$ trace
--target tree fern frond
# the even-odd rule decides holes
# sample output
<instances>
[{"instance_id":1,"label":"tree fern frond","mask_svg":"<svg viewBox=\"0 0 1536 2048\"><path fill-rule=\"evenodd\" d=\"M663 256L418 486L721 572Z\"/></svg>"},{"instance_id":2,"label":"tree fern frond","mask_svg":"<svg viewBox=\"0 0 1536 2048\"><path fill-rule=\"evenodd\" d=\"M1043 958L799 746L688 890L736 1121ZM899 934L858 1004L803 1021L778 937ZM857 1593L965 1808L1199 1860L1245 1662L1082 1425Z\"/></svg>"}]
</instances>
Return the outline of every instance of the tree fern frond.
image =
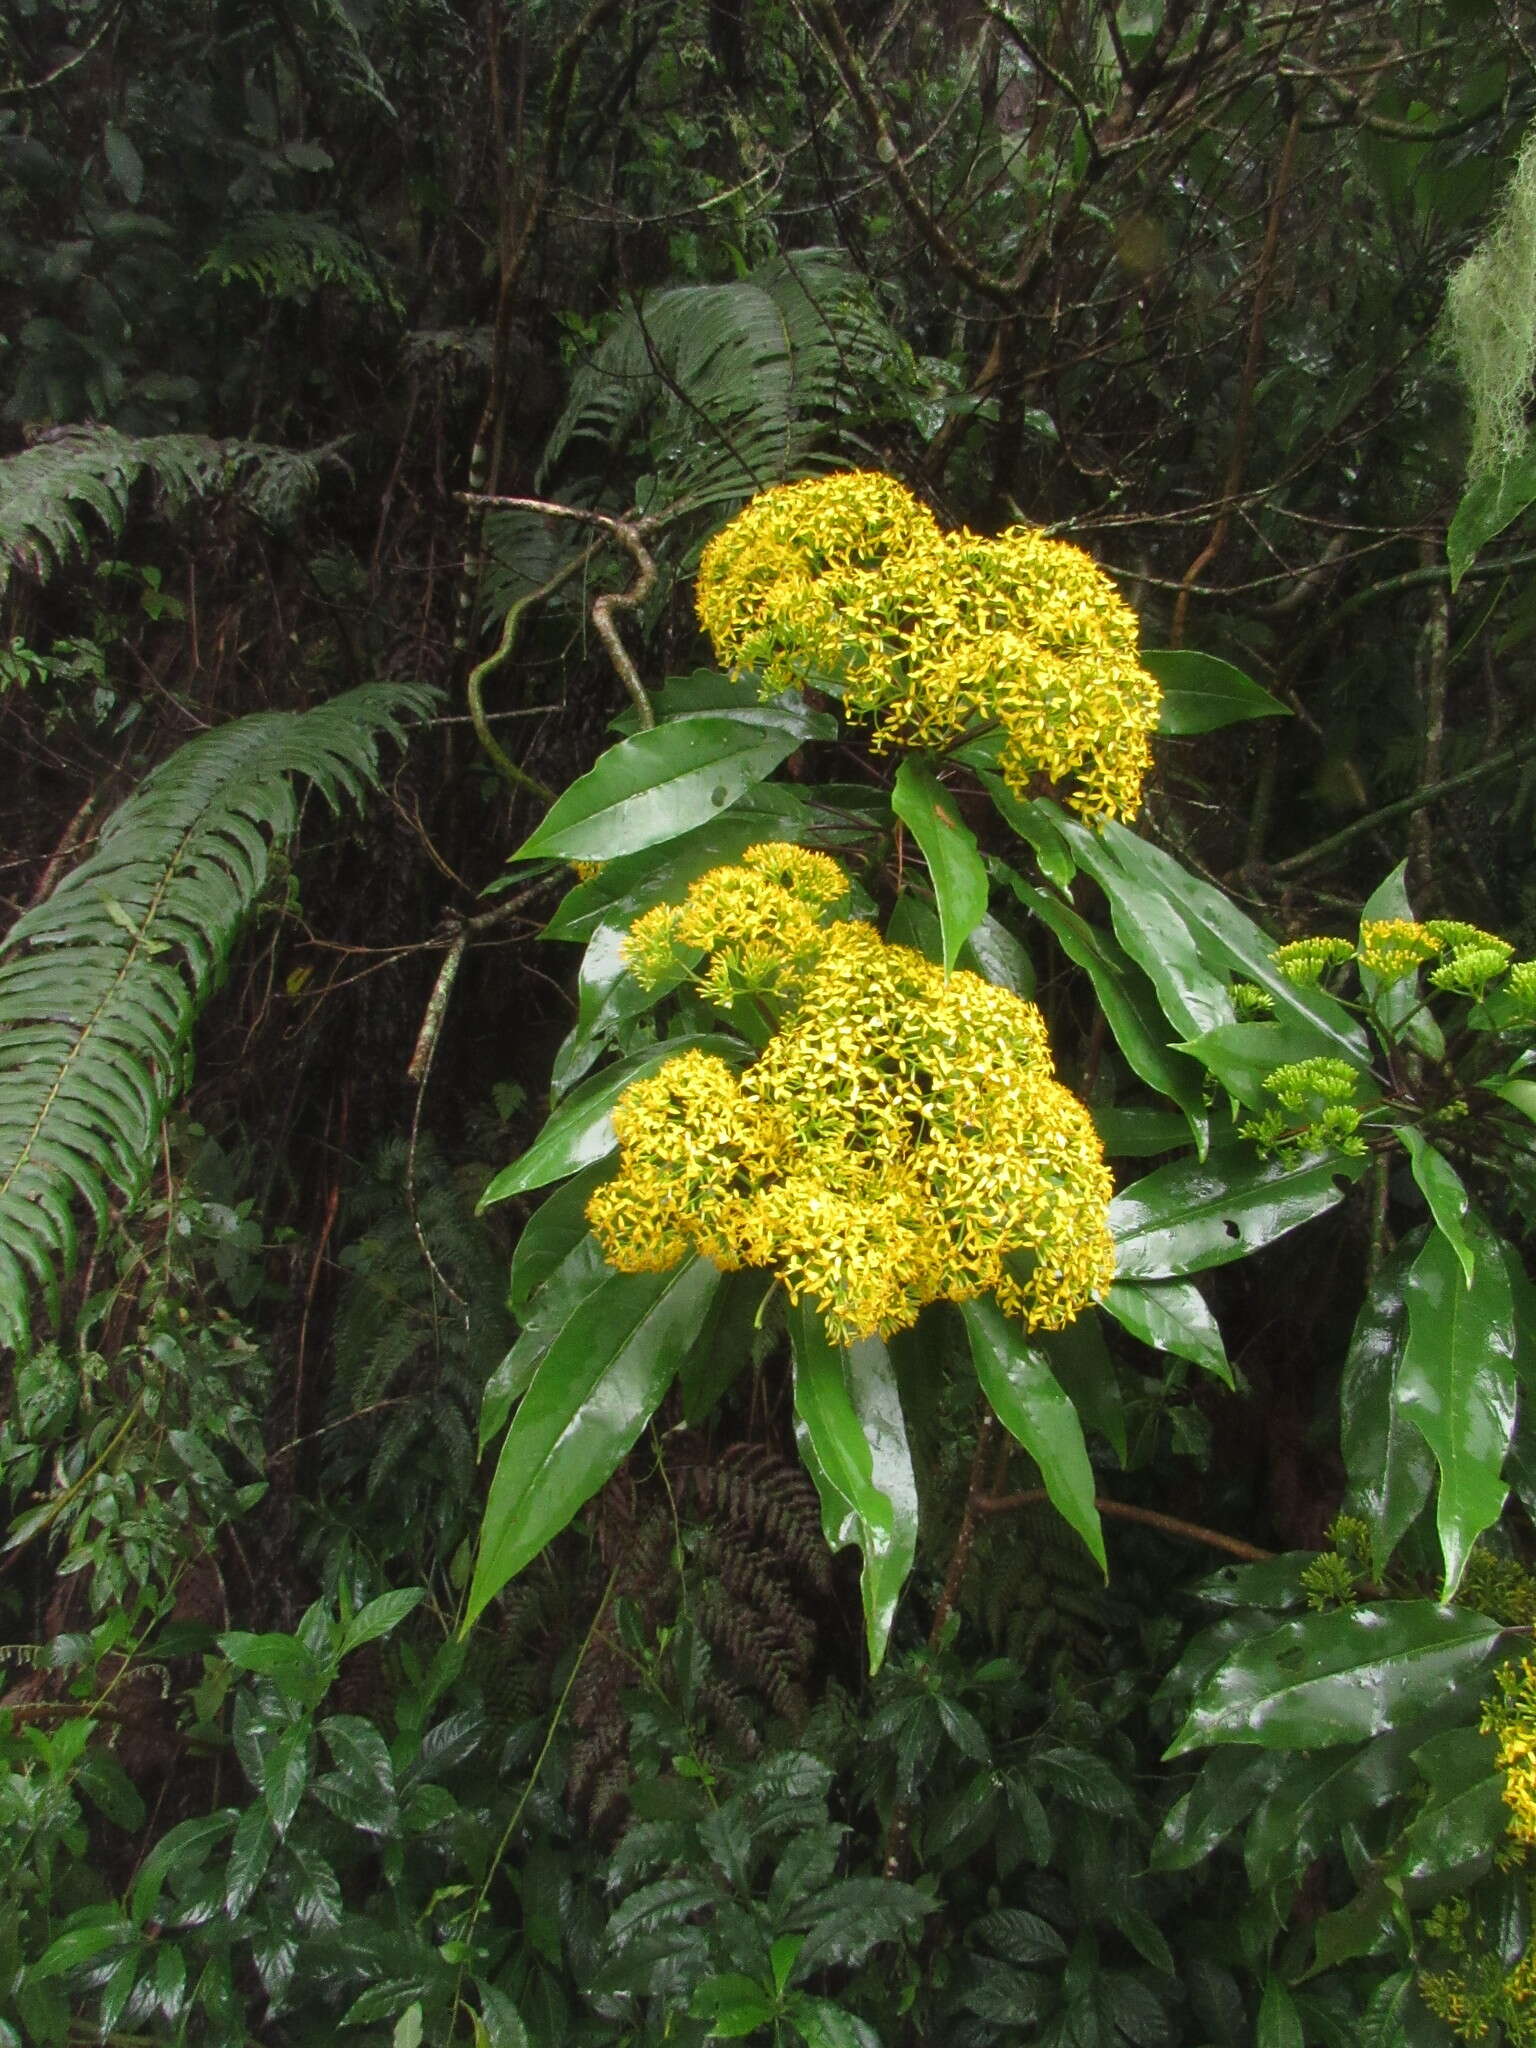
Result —
<instances>
[{"instance_id":1,"label":"tree fern frond","mask_svg":"<svg viewBox=\"0 0 1536 2048\"><path fill-rule=\"evenodd\" d=\"M616 451L643 425L653 474L646 512L685 502L702 507L741 497L800 472L820 454L834 460L847 443L837 430L881 366L902 348L843 251L816 249L776 258L732 284L676 287L643 296L623 315L574 382L569 402L545 449L544 476L581 443Z\"/></svg>"},{"instance_id":2,"label":"tree fern frond","mask_svg":"<svg viewBox=\"0 0 1536 2048\"><path fill-rule=\"evenodd\" d=\"M174 513L193 500L238 491L250 508L273 525L285 523L319 480L315 457L243 441L218 441L186 433L134 438L104 427L70 427L0 461L0 593L16 568L44 581L77 554L86 555L90 545L87 515L92 515L113 542L126 524L131 493L141 479L152 480L164 510Z\"/></svg>"},{"instance_id":3,"label":"tree fern frond","mask_svg":"<svg viewBox=\"0 0 1536 2048\"><path fill-rule=\"evenodd\" d=\"M303 713L261 713L201 735L163 763L104 825L96 851L11 929L0 949L0 1341L24 1345L33 1282L56 1317L58 1287L77 1251L72 1205L83 1200L103 1228L113 1190L130 1203L143 1185L164 1115L177 1090L189 1035L264 884L271 848L292 835L298 819L297 777L315 787L334 808L377 783L380 738L403 739L403 721L426 712L432 693L414 685L377 683Z\"/></svg>"}]
</instances>

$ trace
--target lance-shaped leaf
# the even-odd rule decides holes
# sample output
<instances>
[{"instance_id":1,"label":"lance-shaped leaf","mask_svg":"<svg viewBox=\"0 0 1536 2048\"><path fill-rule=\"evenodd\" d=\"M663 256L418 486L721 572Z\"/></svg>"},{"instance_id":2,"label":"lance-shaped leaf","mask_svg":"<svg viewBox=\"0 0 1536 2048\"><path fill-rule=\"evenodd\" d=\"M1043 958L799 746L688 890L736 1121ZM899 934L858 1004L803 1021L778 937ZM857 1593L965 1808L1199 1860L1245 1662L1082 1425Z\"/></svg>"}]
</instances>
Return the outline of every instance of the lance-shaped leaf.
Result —
<instances>
[{"instance_id":1,"label":"lance-shaped leaf","mask_svg":"<svg viewBox=\"0 0 1536 2048\"><path fill-rule=\"evenodd\" d=\"M1211 1743L1252 1743L1276 1749L1312 1749L1357 1742L1406 1724L1443 1705L1449 1687L1465 1688L1470 1699L1481 1684L1489 1656L1503 1631L1488 1617L1419 1600L1298 1616L1268 1634L1243 1642L1199 1689L1187 1719L1165 1754L1168 1759Z\"/></svg>"},{"instance_id":2,"label":"lance-shaped leaf","mask_svg":"<svg viewBox=\"0 0 1536 2048\"><path fill-rule=\"evenodd\" d=\"M620 741L564 792L514 858L543 857L603 861L669 841L715 817L772 772L806 737L803 720L786 721L764 706L752 715L701 714L679 719ZM835 721L825 717L815 729L824 736L835 735Z\"/></svg>"},{"instance_id":3,"label":"lance-shaped leaf","mask_svg":"<svg viewBox=\"0 0 1536 2048\"><path fill-rule=\"evenodd\" d=\"M1290 709L1230 662L1196 650L1142 651L1141 664L1157 679L1163 690L1158 730L1167 735L1196 735L1256 717L1291 716Z\"/></svg>"},{"instance_id":4,"label":"lance-shaped leaf","mask_svg":"<svg viewBox=\"0 0 1536 2048\"><path fill-rule=\"evenodd\" d=\"M1440 1472L1436 1519L1445 1566L1443 1597L1452 1597L1476 1538L1499 1518L1508 1491L1500 1474L1512 1436L1516 1414L1515 1339L1512 1294L1499 1243L1476 1217L1469 1224L1475 1256L1471 1285L1467 1285L1454 1247L1439 1228L1432 1229L1406 1280L1408 1335L1395 1383L1395 1399L1431 1448Z\"/></svg>"},{"instance_id":5,"label":"lance-shaped leaf","mask_svg":"<svg viewBox=\"0 0 1536 2048\"><path fill-rule=\"evenodd\" d=\"M985 914L989 892L987 874L972 833L963 822L953 795L944 789L928 762L908 755L897 770L892 795L892 809L913 834L924 856L934 887L942 935L943 966L952 971L964 944Z\"/></svg>"},{"instance_id":6,"label":"lance-shaped leaf","mask_svg":"<svg viewBox=\"0 0 1536 2048\"><path fill-rule=\"evenodd\" d=\"M1117 1279L1160 1279L1178 1277L1240 1259L1339 1204L1346 1183L1361 1174L1364 1162L1337 1154L1297 1161L1259 1159L1250 1149L1229 1146L1213 1152L1207 1162L1176 1161L1137 1181L1110 1204L1109 1221L1116 1243Z\"/></svg>"},{"instance_id":7,"label":"lance-shaped leaf","mask_svg":"<svg viewBox=\"0 0 1536 2048\"><path fill-rule=\"evenodd\" d=\"M1378 1572L1384 1571L1400 1541L1429 1498L1434 1472L1432 1453L1394 1394L1395 1382L1407 1335L1406 1282L1423 1239L1417 1232L1391 1253L1370 1283L1351 1338L1340 1386L1341 1448L1349 1480L1342 1511L1364 1520L1371 1530L1374 1561Z\"/></svg>"},{"instance_id":8,"label":"lance-shaped leaf","mask_svg":"<svg viewBox=\"0 0 1536 2048\"><path fill-rule=\"evenodd\" d=\"M1104 1295L1103 1306L1127 1331L1157 1351L1188 1360L1215 1375L1230 1387L1234 1382L1221 1334L1207 1302L1192 1283L1174 1280L1148 1282L1117 1280Z\"/></svg>"},{"instance_id":9,"label":"lance-shaped leaf","mask_svg":"<svg viewBox=\"0 0 1536 2048\"><path fill-rule=\"evenodd\" d=\"M544 1186L606 1158L617 1146L611 1111L630 1084L668 1059L694 1048L728 1059L740 1059L746 1049L740 1041L717 1033L677 1037L647 1047L569 1092L531 1146L516 1161L495 1176L481 1197L476 1213L510 1196Z\"/></svg>"},{"instance_id":10,"label":"lance-shaped leaf","mask_svg":"<svg viewBox=\"0 0 1536 2048\"><path fill-rule=\"evenodd\" d=\"M703 1323L721 1276L708 1260L693 1258L664 1274L615 1274L592 1290L559 1332L511 1420L488 1496L465 1622L470 1626L495 1594L533 1559L616 1470L662 1399L679 1362Z\"/></svg>"},{"instance_id":11,"label":"lance-shaped leaf","mask_svg":"<svg viewBox=\"0 0 1536 2048\"><path fill-rule=\"evenodd\" d=\"M1168 1046L1167 1032L1144 978L1115 941L1094 930L1071 906L1029 884L1006 866L1000 871L1019 901L1049 929L1069 958L1088 973L1106 1022L1130 1068L1151 1087L1180 1105L1202 1151L1209 1123L1201 1092L1200 1078L1189 1062Z\"/></svg>"},{"instance_id":12,"label":"lance-shaped leaf","mask_svg":"<svg viewBox=\"0 0 1536 2048\"><path fill-rule=\"evenodd\" d=\"M1397 1126L1397 1133L1408 1153L1412 1172L1438 1229L1455 1254L1469 1288L1473 1283L1476 1253L1466 1225L1470 1199L1459 1174L1439 1150L1414 1125Z\"/></svg>"},{"instance_id":13,"label":"lance-shaped leaf","mask_svg":"<svg viewBox=\"0 0 1536 2048\"><path fill-rule=\"evenodd\" d=\"M1060 815L1060 828L1078 862L1105 889L1120 942L1151 978L1168 1017L1188 1039L1235 1020L1226 984L1234 976L1254 983L1270 992L1276 1019L1310 1023L1324 1036L1326 1053L1363 1069L1370 1064L1365 1035L1343 1007L1320 992L1295 988L1272 962L1273 940L1233 905L1221 891L1200 880L1169 855L1112 821L1094 832Z\"/></svg>"},{"instance_id":14,"label":"lance-shaped leaf","mask_svg":"<svg viewBox=\"0 0 1536 2048\"><path fill-rule=\"evenodd\" d=\"M823 1530L834 1549L854 1543L862 1553L861 1590L871 1671L883 1661L896 1606L915 1556L918 1510L916 1486L894 1371L885 1344L872 1338L846 1348L832 1344L813 1302L804 1297L788 1314L794 1362L794 1391L797 1443L821 1499Z\"/></svg>"},{"instance_id":15,"label":"lance-shaped leaf","mask_svg":"<svg viewBox=\"0 0 1536 2048\"><path fill-rule=\"evenodd\" d=\"M1107 1567L1093 1475L1078 1413L1055 1378L1044 1355L1000 1309L990 1296L961 1304L974 1364L984 1395L1002 1423L1034 1459L1051 1502L1084 1540L1102 1572Z\"/></svg>"}]
</instances>

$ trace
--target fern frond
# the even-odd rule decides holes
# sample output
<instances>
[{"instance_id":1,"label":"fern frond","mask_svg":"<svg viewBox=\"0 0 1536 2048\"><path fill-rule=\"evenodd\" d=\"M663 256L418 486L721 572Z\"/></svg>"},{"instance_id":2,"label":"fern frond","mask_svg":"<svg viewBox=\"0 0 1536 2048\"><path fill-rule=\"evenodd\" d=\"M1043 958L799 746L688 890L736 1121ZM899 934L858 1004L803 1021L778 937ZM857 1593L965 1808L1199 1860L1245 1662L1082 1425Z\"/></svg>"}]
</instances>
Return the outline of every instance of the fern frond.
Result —
<instances>
[{"instance_id":1,"label":"fern frond","mask_svg":"<svg viewBox=\"0 0 1536 2048\"><path fill-rule=\"evenodd\" d=\"M0 593L16 568L44 581L74 556L89 552L88 515L92 515L113 542L123 533L133 489L142 479L153 482L162 509L173 514L193 500L238 491L255 512L273 524L284 523L319 480L316 459L296 452L243 441L219 441L185 433L134 438L103 427L68 427L0 462Z\"/></svg>"},{"instance_id":2,"label":"fern frond","mask_svg":"<svg viewBox=\"0 0 1536 2048\"><path fill-rule=\"evenodd\" d=\"M361 242L326 215L306 212L256 212L235 223L204 259L199 274L215 277L223 285L237 280L253 284L265 297L288 299L328 286L338 287L360 303L383 305L398 313L400 305Z\"/></svg>"},{"instance_id":3,"label":"fern frond","mask_svg":"<svg viewBox=\"0 0 1536 2048\"><path fill-rule=\"evenodd\" d=\"M623 315L574 382L569 402L550 439L542 468L546 477L568 452L615 453L643 426L653 475L643 511L654 512L682 503L702 508L745 496L802 471L819 456L833 461L848 448L838 428L885 363L902 348L844 252L815 249L773 259L745 278L729 284L676 287L646 295Z\"/></svg>"},{"instance_id":4,"label":"fern frond","mask_svg":"<svg viewBox=\"0 0 1536 2048\"><path fill-rule=\"evenodd\" d=\"M0 1340L20 1348L27 1340L31 1288L39 1287L56 1318L59 1284L77 1254L76 1206L83 1200L102 1229L113 1191L130 1204L143 1186L163 1118L179 1086L187 1039L265 882L272 847L292 836L299 815L294 779L308 781L334 808L377 783L380 737L403 738L402 721L425 712L432 693L411 685L377 683L304 713L261 713L201 735L160 766L104 825L96 852L12 928L0 949Z\"/></svg>"}]
</instances>

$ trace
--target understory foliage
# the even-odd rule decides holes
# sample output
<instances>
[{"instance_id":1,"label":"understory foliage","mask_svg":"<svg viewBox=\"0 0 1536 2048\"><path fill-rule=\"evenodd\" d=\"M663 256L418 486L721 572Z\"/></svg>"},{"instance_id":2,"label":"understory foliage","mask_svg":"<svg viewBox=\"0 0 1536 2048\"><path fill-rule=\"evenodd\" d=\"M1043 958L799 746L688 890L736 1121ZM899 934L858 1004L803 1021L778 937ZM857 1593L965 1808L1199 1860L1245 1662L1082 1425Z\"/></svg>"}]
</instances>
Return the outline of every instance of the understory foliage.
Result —
<instances>
[{"instance_id":1,"label":"understory foliage","mask_svg":"<svg viewBox=\"0 0 1536 2048\"><path fill-rule=\"evenodd\" d=\"M631 0L540 7L28 3L0 21L0 1346L0 2046L698 2048L1433 2048L1536 2041L1536 1292L1536 895L1532 811L1531 34L1500 0L1346 6Z\"/></svg>"}]
</instances>

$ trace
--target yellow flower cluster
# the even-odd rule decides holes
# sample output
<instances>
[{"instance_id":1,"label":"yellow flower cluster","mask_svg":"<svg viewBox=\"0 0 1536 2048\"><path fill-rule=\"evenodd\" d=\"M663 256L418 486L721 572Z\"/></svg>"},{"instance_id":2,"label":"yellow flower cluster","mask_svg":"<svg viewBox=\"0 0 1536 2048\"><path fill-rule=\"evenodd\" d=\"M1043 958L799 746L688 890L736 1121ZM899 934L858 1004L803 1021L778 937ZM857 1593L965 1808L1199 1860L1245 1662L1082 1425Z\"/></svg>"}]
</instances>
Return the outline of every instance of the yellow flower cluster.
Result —
<instances>
[{"instance_id":1,"label":"yellow flower cluster","mask_svg":"<svg viewBox=\"0 0 1536 2048\"><path fill-rule=\"evenodd\" d=\"M1536 962L1510 963L1515 948L1506 940L1460 920L1365 920L1360 927L1358 947L1342 937L1309 936L1275 948L1270 958L1296 987L1317 987L1331 969L1353 959L1379 980L1389 985L1413 975L1426 961L1440 959L1428 978L1435 988L1476 1001L1485 1000L1491 983L1508 970L1507 995L1536 1022Z\"/></svg>"},{"instance_id":2,"label":"yellow flower cluster","mask_svg":"<svg viewBox=\"0 0 1536 2048\"><path fill-rule=\"evenodd\" d=\"M1083 551L1020 525L991 540L963 530L943 533L929 511L890 477L857 471L775 487L758 495L704 550L697 583L697 613L723 665L757 670L772 689L801 688L820 677L838 683L850 713L876 721L875 746L948 747L978 727L1001 726L1000 772L1021 796L1040 777L1065 785L1064 799L1085 816L1135 816L1161 703L1160 687L1138 660L1136 620L1103 573Z\"/></svg>"},{"instance_id":3,"label":"yellow flower cluster","mask_svg":"<svg viewBox=\"0 0 1536 2048\"><path fill-rule=\"evenodd\" d=\"M1001 1307L1032 1327L1061 1328L1113 1280L1114 1256L1106 1219L1112 1184L1086 1108L1055 1081L1042 1019L1035 1007L969 973L945 971L859 922L819 922L846 892L841 872L826 857L774 845L700 878L682 906L648 913L631 931L627 951L635 974L652 983L677 971L679 947L702 954L697 985L715 1001L756 997L773 1027L761 1055L742 1073L696 1048L669 1060L625 1091L613 1115L622 1150L619 1175L594 1193L586 1213L608 1260L622 1271L663 1271L694 1250L728 1270L762 1266L779 1276L793 1300L811 1296L838 1342L910 1326L926 1302L995 1293Z\"/></svg>"},{"instance_id":4,"label":"yellow flower cluster","mask_svg":"<svg viewBox=\"0 0 1536 2048\"><path fill-rule=\"evenodd\" d=\"M1440 943L1427 927L1408 920L1365 920L1361 925L1358 954L1362 967L1382 981L1389 984L1404 978L1440 951Z\"/></svg>"},{"instance_id":5,"label":"yellow flower cluster","mask_svg":"<svg viewBox=\"0 0 1536 2048\"><path fill-rule=\"evenodd\" d=\"M1495 1675L1496 1697L1486 1702L1480 1723L1481 1731L1497 1738L1496 1767L1504 1777L1503 1799L1510 1810L1508 1833L1525 1846L1536 1846L1536 1664L1529 1658L1503 1665Z\"/></svg>"}]
</instances>

